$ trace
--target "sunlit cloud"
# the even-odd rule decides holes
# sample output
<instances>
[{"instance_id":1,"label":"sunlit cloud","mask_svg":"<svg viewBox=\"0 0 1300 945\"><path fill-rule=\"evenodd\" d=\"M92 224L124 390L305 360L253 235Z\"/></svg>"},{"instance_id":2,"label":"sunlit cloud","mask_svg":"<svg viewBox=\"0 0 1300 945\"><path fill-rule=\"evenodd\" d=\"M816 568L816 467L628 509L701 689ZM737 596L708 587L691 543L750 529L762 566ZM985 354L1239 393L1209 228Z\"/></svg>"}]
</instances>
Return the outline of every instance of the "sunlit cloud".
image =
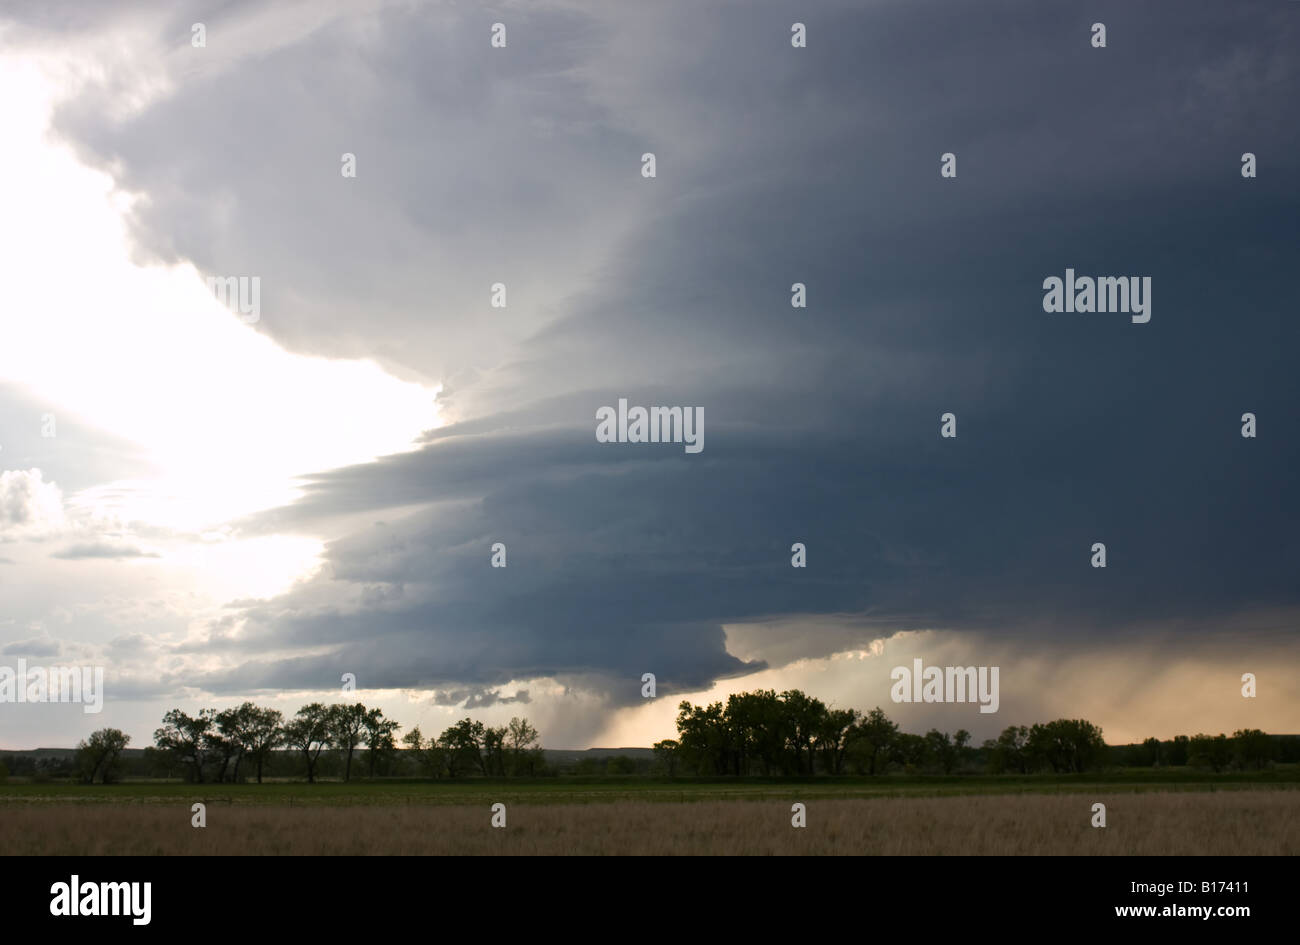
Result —
<instances>
[{"instance_id":1,"label":"sunlit cloud","mask_svg":"<svg viewBox=\"0 0 1300 945\"><path fill-rule=\"evenodd\" d=\"M17 93L0 98L0 120L6 128L7 173L0 181L0 199L7 209L0 221L0 254L7 277L5 344L0 347L0 375L87 425L137 444L156 474L148 479L104 483L67 498L70 508L90 518L192 531L210 527L251 511L288 502L296 495L293 477L410 449L419 433L437 424L436 389L393 378L372 362L332 361L289 353L219 303L194 267L135 264L124 218L139 196L121 193L108 174L82 166L71 150L50 136L49 123L55 106L74 89L59 85L41 61L9 58L0 63L0 83ZM268 287L265 318L274 318L274 288Z\"/></svg>"}]
</instances>

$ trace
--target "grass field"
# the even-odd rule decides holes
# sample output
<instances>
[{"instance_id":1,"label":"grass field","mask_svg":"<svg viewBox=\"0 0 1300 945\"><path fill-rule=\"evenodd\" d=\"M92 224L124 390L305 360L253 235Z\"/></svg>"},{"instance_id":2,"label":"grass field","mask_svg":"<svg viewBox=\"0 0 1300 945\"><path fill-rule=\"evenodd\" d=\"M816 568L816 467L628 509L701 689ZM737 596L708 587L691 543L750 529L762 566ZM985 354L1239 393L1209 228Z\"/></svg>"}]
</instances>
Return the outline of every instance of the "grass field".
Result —
<instances>
[{"instance_id":1,"label":"grass field","mask_svg":"<svg viewBox=\"0 0 1300 945\"><path fill-rule=\"evenodd\" d=\"M208 808L206 828L194 829L186 799L146 804L10 804L0 808L0 829L8 855L229 855L717 854L768 855L800 854L1163 855L1296 855L1300 850L1300 791L1252 789L1214 792L977 795L938 797L815 798L805 792L807 827L795 830L788 801L744 799L665 803L626 798L609 803L506 804L506 827L494 829L488 805L459 803L349 806L218 805ZM1090 826L1093 803L1106 803L1108 824L1104 830Z\"/></svg>"},{"instance_id":2,"label":"grass field","mask_svg":"<svg viewBox=\"0 0 1300 945\"><path fill-rule=\"evenodd\" d=\"M203 785L138 781L107 786L58 783L0 783L0 831L10 855L260 854L965 854L1294 855L1300 852L1300 768L1283 765L1264 772L1212 774L1181 769L1133 769L1088 776L963 776L731 781L633 778L343 782ZM1105 803L1108 822L1104 829L1091 827L1092 804ZM507 827L491 828L491 804L506 804ZM807 827L791 827L791 804L806 804ZM193 828L191 804L207 804L207 827Z\"/></svg>"}]
</instances>

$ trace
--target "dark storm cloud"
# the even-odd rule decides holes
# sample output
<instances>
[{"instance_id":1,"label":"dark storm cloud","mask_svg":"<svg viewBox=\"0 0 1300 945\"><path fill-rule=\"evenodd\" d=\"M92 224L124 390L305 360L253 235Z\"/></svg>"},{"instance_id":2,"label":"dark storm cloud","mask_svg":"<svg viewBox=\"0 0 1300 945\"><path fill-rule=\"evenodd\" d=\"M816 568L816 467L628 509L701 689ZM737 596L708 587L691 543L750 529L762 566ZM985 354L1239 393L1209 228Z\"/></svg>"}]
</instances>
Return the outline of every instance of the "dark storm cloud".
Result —
<instances>
[{"instance_id":1,"label":"dark storm cloud","mask_svg":"<svg viewBox=\"0 0 1300 945\"><path fill-rule=\"evenodd\" d=\"M495 705L526 704L531 702L528 690L517 690L513 696L504 696L496 692L485 690L472 690L460 689L448 691L437 691L432 694L431 700L435 705L446 706L456 706L470 709L485 708Z\"/></svg>"},{"instance_id":2,"label":"dark storm cloud","mask_svg":"<svg viewBox=\"0 0 1300 945\"><path fill-rule=\"evenodd\" d=\"M204 274L256 273L264 290L260 329L297 350L378 360L397 373L463 386L497 365L591 263L648 195L630 188L643 146L586 93L584 81L570 71L599 40L597 21L563 9L511 8L509 52L493 57L487 41L494 15L473 2L422 7L399 3L364 15L347 15L348 3L299 10L320 19L318 27L300 36L273 5L217 6L208 17L208 47L191 49L186 16L159 26L178 89L122 122L105 118L120 91L113 83L66 104L55 121L89 163L114 167L124 189L150 195L136 213L133 233L143 257L192 261ZM238 57L251 23L274 53ZM489 308L489 287L507 281L510 306ZM357 178L341 178L341 155L356 156Z\"/></svg>"},{"instance_id":3,"label":"dark storm cloud","mask_svg":"<svg viewBox=\"0 0 1300 945\"><path fill-rule=\"evenodd\" d=\"M386 521L331 544L323 574L282 597L245 607L243 627L209 642L251 655L245 666L199 681L210 688L322 687L349 670L367 685L482 689L544 674L625 680L614 701L635 702L641 672L654 672L669 692L761 668L727 654L723 625L778 616L857 615L864 640L895 630L929 626L1074 642L1146 625L1203 627L1242 611L1296 608L1298 436L1294 268L1298 217L1297 20L1286 4L967 5L800 6L810 48L790 49L785 5L522 14L507 57L492 61L472 17L384 14L359 52L348 24L175 98L124 127L100 125L88 105L65 124L93 150L123 158L134 183L155 198L137 233L145 245L227 271L274 273L289 304L263 327L303 351L373 354L444 379L465 421L432 433L421 451L313 477L303 501L246 524L248 529L302 529L344 513ZM594 411L623 397L631 403L704 407L705 450L596 443ZM1081 274L1151 276L1152 321L1136 326L1124 314L1044 314L1042 280L1071 267ZM515 278L558 303L498 317L485 307L486 285L500 277L516 296ZM339 190L336 151L358 151L362 187ZM617 232L591 277L574 262ZM822 655L828 645L812 630L787 654ZM641 151L657 152L658 179L636 175ZM1260 178L1239 177L1241 152L1259 154ZM957 153L958 179L939 178L939 154ZM1260 438L1239 437L1244 411L1259 415ZM957 414L958 439L939 439L939 416ZM1108 48L1089 47L1091 22L1108 24ZM1109 568L1089 567L1092 542L1107 543ZM809 568L789 567L793 541L807 543ZM808 309L789 307L794 281L808 284ZM507 544L508 568L488 566L494 541ZM258 161L233 159L242 140L258 142ZM340 138L339 110L359 123Z\"/></svg>"}]
</instances>

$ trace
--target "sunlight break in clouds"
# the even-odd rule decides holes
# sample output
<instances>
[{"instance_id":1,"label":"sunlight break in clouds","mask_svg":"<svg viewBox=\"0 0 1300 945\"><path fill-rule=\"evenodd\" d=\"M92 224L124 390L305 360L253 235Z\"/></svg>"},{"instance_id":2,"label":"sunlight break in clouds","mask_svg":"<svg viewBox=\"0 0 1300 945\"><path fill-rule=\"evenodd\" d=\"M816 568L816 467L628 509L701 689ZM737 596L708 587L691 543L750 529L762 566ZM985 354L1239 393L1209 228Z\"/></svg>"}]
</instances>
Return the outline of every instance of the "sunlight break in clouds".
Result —
<instances>
[{"instance_id":1,"label":"sunlight break in clouds","mask_svg":"<svg viewBox=\"0 0 1300 945\"><path fill-rule=\"evenodd\" d=\"M149 480L106 484L70 497L68 504L92 516L189 532L213 527L240 515L289 501L294 496L293 477L409 449L415 436L436 424L436 390L394 379L372 363L330 361L289 354L220 305L192 265L142 266L132 263L123 216L137 198L119 192L108 175L80 165L71 151L48 136L52 108L72 90L50 78L52 71L36 61L9 59L0 64L0 85L11 91L0 102L0 125L6 128L6 172L0 183L0 259L5 270L5 344L0 347L0 375L81 422L138 444L158 473ZM263 317L274 319L275 285L264 286Z\"/></svg>"}]
</instances>

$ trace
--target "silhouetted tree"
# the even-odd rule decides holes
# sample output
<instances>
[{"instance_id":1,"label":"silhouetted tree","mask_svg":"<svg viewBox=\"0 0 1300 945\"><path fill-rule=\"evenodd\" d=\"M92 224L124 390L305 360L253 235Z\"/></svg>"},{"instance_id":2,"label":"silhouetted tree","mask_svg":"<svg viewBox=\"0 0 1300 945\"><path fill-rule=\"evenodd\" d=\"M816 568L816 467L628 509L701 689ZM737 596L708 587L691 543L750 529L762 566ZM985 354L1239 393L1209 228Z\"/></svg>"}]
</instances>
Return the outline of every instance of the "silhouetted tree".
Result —
<instances>
[{"instance_id":1,"label":"silhouetted tree","mask_svg":"<svg viewBox=\"0 0 1300 945\"><path fill-rule=\"evenodd\" d=\"M80 742L77 748L77 764L86 783L94 783L97 778L105 785L115 780L116 766L122 751L130 741L130 737L118 729L106 728L93 732L87 739Z\"/></svg>"},{"instance_id":2,"label":"silhouetted tree","mask_svg":"<svg viewBox=\"0 0 1300 945\"><path fill-rule=\"evenodd\" d=\"M1274 757L1276 746L1273 738L1259 729L1245 729L1234 732L1232 742L1234 762L1242 769L1261 769L1267 766Z\"/></svg>"},{"instance_id":3,"label":"silhouetted tree","mask_svg":"<svg viewBox=\"0 0 1300 945\"><path fill-rule=\"evenodd\" d=\"M386 719L380 709L376 708L366 711L363 723L365 736L364 740L367 747L368 776L373 779L378 758L396 748L394 736L400 725L395 721Z\"/></svg>"},{"instance_id":4,"label":"silhouetted tree","mask_svg":"<svg viewBox=\"0 0 1300 945\"><path fill-rule=\"evenodd\" d=\"M951 774L956 765L958 755L956 747L948 733L942 732L936 729L930 729L925 736L925 742L929 757L940 767L944 774Z\"/></svg>"},{"instance_id":5,"label":"silhouetted tree","mask_svg":"<svg viewBox=\"0 0 1300 945\"><path fill-rule=\"evenodd\" d=\"M1030 728L1026 748L1030 758L1046 764L1055 772L1078 773L1102 765L1106 748L1100 728L1084 720L1070 720L1062 719L1042 724L1036 724Z\"/></svg>"},{"instance_id":6,"label":"silhouetted tree","mask_svg":"<svg viewBox=\"0 0 1300 945\"><path fill-rule=\"evenodd\" d=\"M543 755L540 747L538 730L530 724L526 718L512 717L509 723L506 738L510 775L515 776L537 774L543 766Z\"/></svg>"},{"instance_id":7,"label":"silhouetted tree","mask_svg":"<svg viewBox=\"0 0 1300 945\"><path fill-rule=\"evenodd\" d=\"M163 716L163 727L154 731L154 740L158 748L171 752L182 762L197 783L203 783L203 768L208 759L208 753L216 712L212 709L201 709L197 716L191 717L179 709L172 709Z\"/></svg>"},{"instance_id":8,"label":"silhouetted tree","mask_svg":"<svg viewBox=\"0 0 1300 945\"><path fill-rule=\"evenodd\" d=\"M1216 773L1223 770L1232 762L1232 747L1224 733L1214 736L1199 733L1190 738L1188 753L1188 764L1195 767L1209 767Z\"/></svg>"},{"instance_id":9,"label":"silhouetted tree","mask_svg":"<svg viewBox=\"0 0 1300 945\"><path fill-rule=\"evenodd\" d=\"M869 775L875 775L881 771L891 755L898 732L898 725L889 720L881 708L877 706L859 721L855 738L853 742L853 753L859 756Z\"/></svg>"},{"instance_id":10,"label":"silhouetted tree","mask_svg":"<svg viewBox=\"0 0 1300 945\"><path fill-rule=\"evenodd\" d=\"M1024 774L1030 771L1031 761L1027 748L1029 737L1029 729L1024 726L1008 726L999 736L990 749L988 764L992 774L1010 772Z\"/></svg>"},{"instance_id":11,"label":"silhouetted tree","mask_svg":"<svg viewBox=\"0 0 1300 945\"><path fill-rule=\"evenodd\" d=\"M788 744L796 759L799 771L810 775L814 773L815 737L825 718L826 706L819 700L811 697L799 690L789 690L780 694L789 724Z\"/></svg>"},{"instance_id":12,"label":"silhouetted tree","mask_svg":"<svg viewBox=\"0 0 1300 945\"><path fill-rule=\"evenodd\" d=\"M340 704L332 705L327 709L326 722L329 742L343 753L345 757L344 781L350 780L351 761L356 748L361 742L365 728L367 708L359 702L352 705Z\"/></svg>"},{"instance_id":13,"label":"silhouetted tree","mask_svg":"<svg viewBox=\"0 0 1300 945\"><path fill-rule=\"evenodd\" d=\"M823 768L828 774L837 775L842 773L851 740L856 734L856 725L859 715L855 709L826 709L818 725L814 738L814 744L822 759Z\"/></svg>"},{"instance_id":14,"label":"silhouetted tree","mask_svg":"<svg viewBox=\"0 0 1300 945\"><path fill-rule=\"evenodd\" d=\"M488 726L483 729L481 737L482 772L487 775L504 776L506 762L505 747L508 730L504 727L494 727Z\"/></svg>"},{"instance_id":15,"label":"silhouetted tree","mask_svg":"<svg viewBox=\"0 0 1300 945\"><path fill-rule=\"evenodd\" d=\"M655 743L653 747L659 769L665 773L670 779L676 775L678 742L672 739L666 739Z\"/></svg>"},{"instance_id":16,"label":"silhouetted tree","mask_svg":"<svg viewBox=\"0 0 1300 945\"><path fill-rule=\"evenodd\" d=\"M1143 741L1140 763L1145 766L1159 766L1161 762L1162 749L1162 745L1160 741L1152 736Z\"/></svg>"},{"instance_id":17,"label":"silhouetted tree","mask_svg":"<svg viewBox=\"0 0 1300 945\"><path fill-rule=\"evenodd\" d=\"M282 713L276 709L258 707L246 702L241 708L244 712L241 728L245 749L256 765L256 777L258 784L262 783L264 764L272 750L285 743L284 722Z\"/></svg>"},{"instance_id":18,"label":"silhouetted tree","mask_svg":"<svg viewBox=\"0 0 1300 945\"><path fill-rule=\"evenodd\" d=\"M1176 766L1187 766L1190 753L1190 738L1186 735L1179 735L1174 737L1169 744L1166 757L1169 765Z\"/></svg>"},{"instance_id":19,"label":"silhouetted tree","mask_svg":"<svg viewBox=\"0 0 1300 945\"><path fill-rule=\"evenodd\" d=\"M306 765L308 781L314 783L317 763L321 750L329 743L331 715L330 708L318 702L302 707L294 717L284 727L283 732L286 744L300 752Z\"/></svg>"},{"instance_id":20,"label":"silhouetted tree","mask_svg":"<svg viewBox=\"0 0 1300 945\"><path fill-rule=\"evenodd\" d=\"M453 778L468 768L476 768L485 774L485 767L481 747L485 731L483 723L466 718L445 730L439 740L439 746L442 750L442 758L449 776Z\"/></svg>"}]
</instances>

